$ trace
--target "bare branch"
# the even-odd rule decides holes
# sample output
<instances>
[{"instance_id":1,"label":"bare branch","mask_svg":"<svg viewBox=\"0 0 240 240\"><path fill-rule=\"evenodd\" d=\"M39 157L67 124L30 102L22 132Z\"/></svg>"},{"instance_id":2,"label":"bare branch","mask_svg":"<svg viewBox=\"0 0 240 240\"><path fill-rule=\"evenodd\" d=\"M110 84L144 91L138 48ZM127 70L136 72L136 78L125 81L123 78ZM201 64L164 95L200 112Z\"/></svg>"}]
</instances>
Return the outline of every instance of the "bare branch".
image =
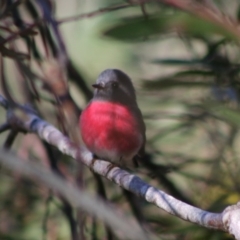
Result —
<instances>
[{"instance_id":1,"label":"bare branch","mask_svg":"<svg viewBox=\"0 0 240 240\"><path fill-rule=\"evenodd\" d=\"M58 192L68 200L74 207L80 208L92 215L97 217L107 223L118 236L122 239L141 239L143 240L150 239L147 235L133 220L130 223L129 219L118 214L104 202L101 199L95 198L82 190L80 191L76 186L65 181L55 173L46 169L40 165L35 163L32 161L27 161L22 160L12 153L11 152L0 149L0 162L11 171L17 172L27 177L32 179L38 183L44 184L46 186Z\"/></svg>"},{"instance_id":2,"label":"bare branch","mask_svg":"<svg viewBox=\"0 0 240 240\"><path fill-rule=\"evenodd\" d=\"M13 143L17 136L18 132L18 131L12 129L9 133L6 140L5 140L4 144L4 148L9 149L10 149Z\"/></svg>"},{"instance_id":3,"label":"bare branch","mask_svg":"<svg viewBox=\"0 0 240 240\"><path fill-rule=\"evenodd\" d=\"M147 201L154 204L165 211L182 219L208 228L212 228L225 231L235 235L236 239L240 239L240 235L238 235L233 231L234 227L238 223L238 219L233 217L236 215L231 215L228 210L221 213L211 213L192 206L176 199L173 197L141 180L140 178L105 161L93 159L92 153L82 146L78 146L72 142L57 129L53 126L35 115L35 113L26 109L24 121L18 121L16 122L23 125L21 127L27 131L36 133L39 137L57 148L59 151L72 157L76 160L82 162L89 167L95 172L105 177L123 188L128 190L137 195L142 197ZM236 211L240 211L239 207L235 207Z\"/></svg>"},{"instance_id":4,"label":"bare branch","mask_svg":"<svg viewBox=\"0 0 240 240\"><path fill-rule=\"evenodd\" d=\"M1 94L0 96L0 105L6 109L8 108L8 102Z\"/></svg>"},{"instance_id":5,"label":"bare branch","mask_svg":"<svg viewBox=\"0 0 240 240\"><path fill-rule=\"evenodd\" d=\"M44 0L39 0L37 1L43 13L44 17L44 18L51 26L55 35L56 39L58 43L58 56L60 61L63 65L64 67L66 63L68 58L67 55L67 50L61 33L59 30L58 25L55 19L52 15L53 15L52 10L50 6L48 1Z\"/></svg>"},{"instance_id":6,"label":"bare branch","mask_svg":"<svg viewBox=\"0 0 240 240\"><path fill-rule=\"evenodd\" d=\"M7 123L3 123L5 124L0 125L0 133L4 132L5 131L10 129L10 125Z\"/></svg>"},{"instance_id":7,"label":"bare branch","mask_svg":"<svg viewBox=\"0 0 240 240\"><path fill-rule=\"evenodd\" d=\"M62 19L57 21L58 24L60 24L75 21L86 18L88 18L96 16L106 12L114 11L122 9L133 6L128 3L125 4L116 4L103 8L97 10L89 13L86 13L74 16L68 17Z\"/></svg>"},{"instance_id":8,"label":"bare branch","mask_svg":"<svg viewBox=\"0 0 240 240\"><path fill-rule=\"evenodd\" d=\"M225 209L223 213L223 217L224 221L226 224L228 228L230 233L238 240L240 239L240 227L239 229L240 223L240 203L239 201L236 205L230 206Z\"/></svg>"},{"instance_id":9,"label":"bare branch","mask_svg":"<svg viewBox=\"0 0 240 240\"><path fill-rule=\"evenodd\" d=\"M41 24L42 21L40 20L38 21L37 21L25 28L21 30L17 31L5 39L1 41L0 40L0 45L3 45L10 42L14 40L20 36L22 36L30 34L35 34L37 33L33 31L33 27L34 28L40 24Z\"/></svg>"}]
</instances>

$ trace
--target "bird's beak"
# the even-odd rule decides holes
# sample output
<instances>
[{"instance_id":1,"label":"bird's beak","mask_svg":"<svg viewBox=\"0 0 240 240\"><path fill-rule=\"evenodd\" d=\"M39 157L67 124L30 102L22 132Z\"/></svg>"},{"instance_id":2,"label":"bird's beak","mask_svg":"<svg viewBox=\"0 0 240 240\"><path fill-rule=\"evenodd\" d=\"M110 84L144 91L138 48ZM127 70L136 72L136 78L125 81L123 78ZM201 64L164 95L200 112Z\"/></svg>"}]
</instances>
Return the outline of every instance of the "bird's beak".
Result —
<instances>
[{"instance_id":1,"label":"bird's beak","mask_svg":"<svg viewBox=\"0 0 240 240\"><path fill-rule=\"evenodd\" d=\"M91 86L97 89L104 89L105 86L104 83L100 83L96 84L94 84Z\"/></svg>"}]
</instances>

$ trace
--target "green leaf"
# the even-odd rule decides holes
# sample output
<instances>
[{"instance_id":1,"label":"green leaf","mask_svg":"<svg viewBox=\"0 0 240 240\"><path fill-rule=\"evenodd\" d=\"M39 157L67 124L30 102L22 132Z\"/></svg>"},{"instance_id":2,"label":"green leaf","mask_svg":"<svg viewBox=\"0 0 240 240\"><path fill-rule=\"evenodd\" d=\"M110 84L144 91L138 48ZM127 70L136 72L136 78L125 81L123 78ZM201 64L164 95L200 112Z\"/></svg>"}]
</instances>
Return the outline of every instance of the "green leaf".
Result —
<instances>
[{"instance_id":1,"label":"green leaf","mask_svg":"<svg viewBox=\"0 0 240 240\"><path fill-rule=\"evenodd\" d=\"M236 15L238 22L240 19L240 6L239 4L237 11L237 15L236 13L237 17Z\"/></svg>"},{"instance_id":2,"label":"green leaf","mask_svg":"<svg viewBox=\"0 0 240 240\"><path fill-rule=\"evenodd\" d=\"M233 33L231 33L223 27L206 20L197 17L191 14L179 11L170 12L161 12L161 14L149 16L149 18L147 19L141 16L123 20L114 26L104 32L105 35L118 40L127 41L140 41L150 37L156 36L160 34L168 33L171 31L175 31L188 34L195 35L208 36L216 34L224 36L230 39L236 39Z\"/></svg>"},{"instance_id":3,"label":"green leaf","mask_svg":"<svg viewBox=\"0 0 240 240\"><path fill-rule=\"evenodd\" d=\"M156 59L150 62L153 63L157 64L174 65L187 65L187 66L191 65L202 64L202 61L200 60L195 59L191 60L174 59Z\"/></svg>"},{"instance_id":4,"label":"green leaf","mask_svg":"<svg viewBox=\"0 0 240 240\"><path fill-rule=\"evenodd\" d=\"M178 131L182 131L186 129L187 128L192 127L187 123L177 123L169 127L164 129L164 131L157 132L151 139L148 139L149 144L150 143L154 143L154 142L164 138L165 137L172 133L176 133Z\"/></svg>"},{"instance_id":5,"label":"green leaf","mask_svg":"<svg viewBox=\"0 0 240 240\"><path fill-rule=\"evenodd\" d=\"M159 90L163 90L176 87L181 87L186 88L193 87L191 88L202 87L208 87L212 84L211 82L195 81L187 81L175 79L171 79L171 77L169 78L164 78L152 81L147 81L145 80L143 84L143 87L147 88L150 90L154 90L158 89Z\"/></svg>"},{"instance_id":6,"label":"green leaf","mask_svg":"<svg viewBox=\"0 0 240 240\"><path fill-rule=\"evenodd\" d=\"M231 109L228 107L223 105L217 104L209 104L211 103L204 105L204 107L216 117L220 119L236 126L239 126L240 128L240 112L237 110Z\"/></svg>"},{"instance_id":7,"label":"green leaf","mask_svg":"<svg viewBox=\"0 0 240 240\"><path fill-rule=\"evenodd\" d=\"M185 70L187 71L182 71L175 74L176 77L187 76L206 76L204 77L210 76L214 76L214 73L212 71L200 70Z\"/></svg>"}]
</instances>

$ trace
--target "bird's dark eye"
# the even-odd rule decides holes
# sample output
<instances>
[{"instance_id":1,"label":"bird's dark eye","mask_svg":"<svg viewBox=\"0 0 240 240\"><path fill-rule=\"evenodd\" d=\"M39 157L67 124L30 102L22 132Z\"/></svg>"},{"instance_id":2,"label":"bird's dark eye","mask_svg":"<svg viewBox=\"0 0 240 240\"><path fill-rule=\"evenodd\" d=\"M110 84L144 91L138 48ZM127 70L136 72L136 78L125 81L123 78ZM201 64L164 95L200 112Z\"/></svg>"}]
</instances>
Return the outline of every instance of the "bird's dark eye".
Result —
<instances>
[{"instance_id":1,"label":"bird's dark eye","mask_svg":"<svg viewBox=\"0 0 240 240\"><path fill-rule=\"evenodd\" d=\"M118 87L118 83L117 82L113 82L112 85L113 89L114 88Z\"/></svg>"}]
</instances>

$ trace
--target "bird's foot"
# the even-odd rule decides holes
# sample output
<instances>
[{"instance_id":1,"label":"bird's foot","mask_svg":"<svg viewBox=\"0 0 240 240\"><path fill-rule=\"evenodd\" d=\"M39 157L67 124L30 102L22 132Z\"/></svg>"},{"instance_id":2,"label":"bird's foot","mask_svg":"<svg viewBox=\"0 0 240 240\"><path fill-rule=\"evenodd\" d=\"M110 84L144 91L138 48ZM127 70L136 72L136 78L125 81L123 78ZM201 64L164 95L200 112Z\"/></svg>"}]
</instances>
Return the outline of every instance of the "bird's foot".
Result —
<instances>
[{"instance_id":1,"label":"bird's foot","mask_svg":"<svg viewBox=\"0 0 240 240\"><path fill-rule=\"evenodd\" d=\"M117 166L115 165L111 163L110 163L107 168L107 176L111 170L115 167Z\"/></svg>"},{"instance_id":2,"label":"bird's foot","mask_svg":"<svg viewBox=\"0 0 240 240\"><path fill-rule=\"evenodd\" d=\"M91 163L89 167L91 168L89 169L93 169L95 163L98 158L95 154L93 154L93 158Z\"/></svg>"}]
</instances>

